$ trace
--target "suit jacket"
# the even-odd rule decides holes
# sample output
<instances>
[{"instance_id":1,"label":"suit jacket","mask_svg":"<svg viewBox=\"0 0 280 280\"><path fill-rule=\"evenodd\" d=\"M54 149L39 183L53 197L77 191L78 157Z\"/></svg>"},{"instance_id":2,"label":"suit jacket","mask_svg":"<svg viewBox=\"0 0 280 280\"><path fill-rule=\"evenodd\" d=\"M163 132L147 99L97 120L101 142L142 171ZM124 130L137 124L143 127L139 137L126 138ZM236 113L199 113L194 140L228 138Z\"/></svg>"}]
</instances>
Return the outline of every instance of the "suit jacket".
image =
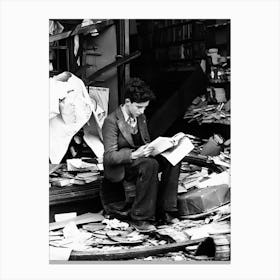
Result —
<instances>
[{"instance_id":1,"label":"suit jacket","mask_svg":"<svg viewBox=\"0 0 280 280\"><path fill-rule=\"evenodd\" d=\"M104 169L104 177L113 182L118 182L124 179L125 171L124 165L132 162L131 156L131 152L136 149L133 140L132 136L130 132L127 128L127 125L120 107L118 107L115 111L110 114L105 120L102 128L102 132L104 144L104 155L103 159ZM150 143L150 138L147 127L146 118L144 113L137 118L137 122L143 144Z\"/></svg>"}]
</instances>

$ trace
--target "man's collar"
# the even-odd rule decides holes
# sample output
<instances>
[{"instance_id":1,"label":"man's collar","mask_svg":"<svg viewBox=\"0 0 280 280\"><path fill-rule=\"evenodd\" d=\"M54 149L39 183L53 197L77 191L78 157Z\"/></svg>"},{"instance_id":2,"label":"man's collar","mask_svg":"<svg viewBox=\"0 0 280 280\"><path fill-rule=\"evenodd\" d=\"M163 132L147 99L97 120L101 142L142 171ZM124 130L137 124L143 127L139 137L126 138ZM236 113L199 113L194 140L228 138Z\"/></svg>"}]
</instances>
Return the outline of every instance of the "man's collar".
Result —
<instances>
[{"instance_id":1,"label":"man's collar","mask_svg":"<svg viewBox=\"0 0 280 280\"><path fill-rule=\"evenodd\" d=\"M127 122L130 117L127 113L125 109L125 107L126 106L122 105L120 107L124 117L125 121Z\"/></svg>"}]
</instances>

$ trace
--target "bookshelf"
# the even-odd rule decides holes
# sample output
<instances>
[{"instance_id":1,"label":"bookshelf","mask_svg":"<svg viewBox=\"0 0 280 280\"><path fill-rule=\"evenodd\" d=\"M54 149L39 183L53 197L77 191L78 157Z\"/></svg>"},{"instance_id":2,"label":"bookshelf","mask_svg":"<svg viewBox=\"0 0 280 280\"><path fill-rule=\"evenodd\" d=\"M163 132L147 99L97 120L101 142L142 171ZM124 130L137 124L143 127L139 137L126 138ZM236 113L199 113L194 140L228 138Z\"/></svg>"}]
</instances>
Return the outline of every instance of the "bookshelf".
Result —
<instances>
[{"instance_id":1,"label":"bookshelf","mask_svg":"<svg viewBox=\"0 0 280 280\"><path fill-rule=\"evenodd\" d=\"M177 92L182 84L187 80L198 67L203 59L207 59L207 50L210 48L218 48L220 55L230 57L230 51L229 42L230 20L187 19L167 20L160 19L158 20L135 20L133 27L133 31L130 36L130 53L137 50L141 51L141 55L137 61L130 66L131 76L141 78L147 82L155 93L157 97L156 103L149 106L151 110L146 112L147 117L151 117L153 113L167 102L167 100ZM229 84L225 85L221 83L215 86L220 87L225 86L227 95L229 91Z\"/></svg>"},{"instance_id":2,"label":"bookshelf","mask_svg":"<svg viewBox=\"0 0 280 280\"><path fill-rule=\"evenodd\" d=\"M205 53L205 33L206 29L204 23L200 20L155 20L151 21L142 21L138 28L139 33L137 38L139 47L145 52L153 53L155 61L159 64L161 70L165 71L168 69L174 69L174 71L187 71L191 70L195 63L203 57Z\"/></svg>"}]
</instances>

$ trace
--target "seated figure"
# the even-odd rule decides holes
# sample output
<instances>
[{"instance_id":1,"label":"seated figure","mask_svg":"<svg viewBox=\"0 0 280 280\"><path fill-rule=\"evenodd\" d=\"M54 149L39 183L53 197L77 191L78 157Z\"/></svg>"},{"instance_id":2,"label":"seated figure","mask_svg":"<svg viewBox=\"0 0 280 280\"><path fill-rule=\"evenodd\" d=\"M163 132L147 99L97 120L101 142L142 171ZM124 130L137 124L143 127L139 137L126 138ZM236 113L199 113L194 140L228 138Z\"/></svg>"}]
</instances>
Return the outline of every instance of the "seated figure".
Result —
<instances>
[{"instance_id":1,"label":"seated figure","mask_svg":"<svg viewBox=\"0 0 280 280\"><path fill-rule=\"evenodd\" d=\"M151 100L154 100L154 95L145 82L137 78L132 78L126 86L125 95L125 102L121 105L105 119L102 130L105 151L103 160L104 166L104 181L101 192L101 198L106 212L117 210L128 211L131 223L139 232L149 232L155 230L154 222L160 221L167 221L176 216L177 210L177 195L178 181L180 169L180 163L173 167L165 158L160 155L153 157L151 155L152 150L146 146L150 142L150 138L144 113ZM161 172L161 180L159 181L159 172Z\"/></svg>"}]
</instances>

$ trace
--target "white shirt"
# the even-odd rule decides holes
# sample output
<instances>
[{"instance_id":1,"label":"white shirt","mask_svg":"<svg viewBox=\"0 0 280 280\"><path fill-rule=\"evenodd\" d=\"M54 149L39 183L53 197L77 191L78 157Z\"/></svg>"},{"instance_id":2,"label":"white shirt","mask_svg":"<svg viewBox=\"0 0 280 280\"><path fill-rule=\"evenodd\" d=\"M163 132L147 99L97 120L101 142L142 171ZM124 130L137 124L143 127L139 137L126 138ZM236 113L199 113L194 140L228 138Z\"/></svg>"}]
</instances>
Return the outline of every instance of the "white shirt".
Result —
<instances>
[{"instance_id":1,"label":"white shirt","mask_svg":"<svg viewBox=\"0 0 280 280\"><path fill-rule=\"evenodd\" d=\"M131 125L131 127L134 127L132 128L136 127L137 123L137 119L135 118L130 117L127 113L124 107L124 105L122 105L121 108L121 110L123 114L125 121Z\"/></svg>"}]
</instances>

